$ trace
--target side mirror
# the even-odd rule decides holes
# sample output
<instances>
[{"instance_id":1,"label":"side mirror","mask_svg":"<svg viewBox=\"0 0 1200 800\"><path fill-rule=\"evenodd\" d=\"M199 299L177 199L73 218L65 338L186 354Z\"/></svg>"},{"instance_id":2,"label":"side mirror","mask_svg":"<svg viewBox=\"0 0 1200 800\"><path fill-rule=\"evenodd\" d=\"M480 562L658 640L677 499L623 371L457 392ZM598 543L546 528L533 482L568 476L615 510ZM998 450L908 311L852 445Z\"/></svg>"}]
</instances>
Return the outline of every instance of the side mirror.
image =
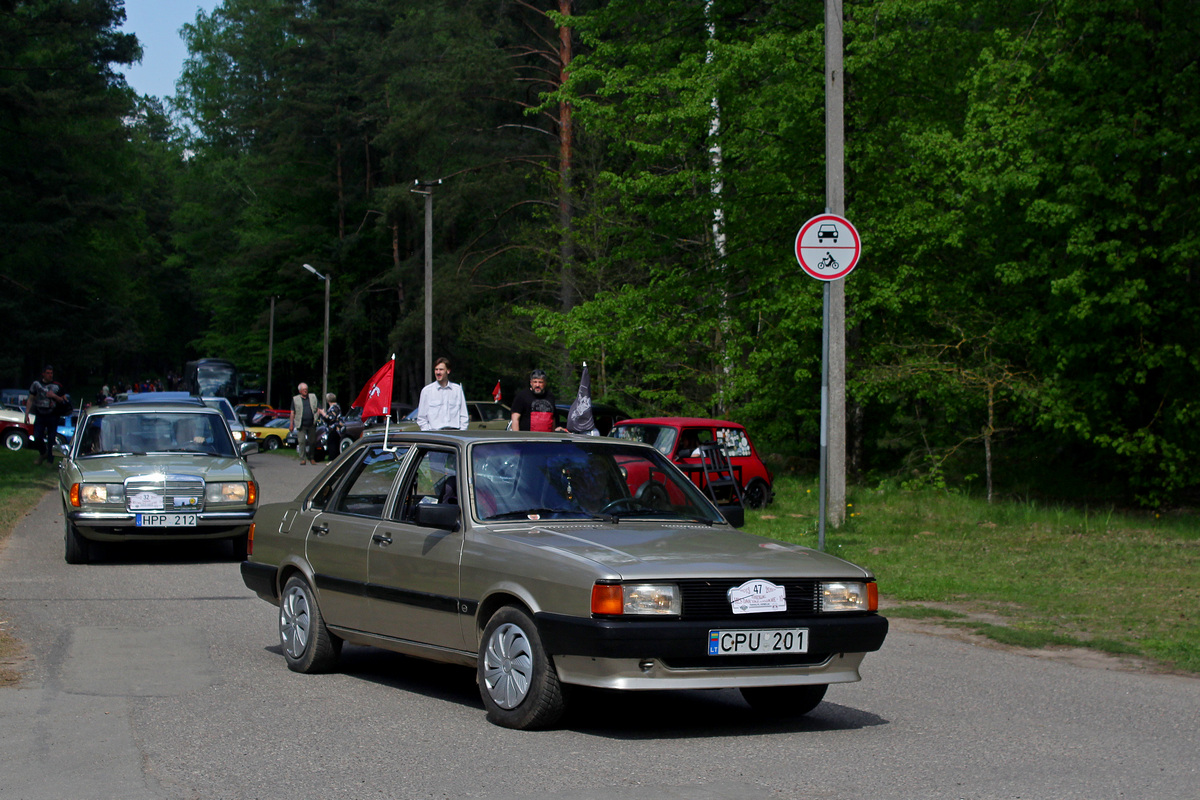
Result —
<instances>
[{"instance_id":1,"label":"side mirror","mask_svg":"<svg viewBox=\"0 0 1200 800\"><path fill-rule=\"evenodd\" d=\"M727 523L736 528L744 527L745 517L744 507L739 504L721 504L718 508Z\"/></svg>"},{"instance_id":2,"label":"side mirror","mask_svg":"<svg viewBox=\"0 0 1200 800\"><path fill-rule=\"evenodd\" d=\"M452 532L458 530L461 510L459 505L450 503L440 504L417 504L416 509L416 524L423 527L431 527L446 530Z\"/></svg>"}]
</instances>

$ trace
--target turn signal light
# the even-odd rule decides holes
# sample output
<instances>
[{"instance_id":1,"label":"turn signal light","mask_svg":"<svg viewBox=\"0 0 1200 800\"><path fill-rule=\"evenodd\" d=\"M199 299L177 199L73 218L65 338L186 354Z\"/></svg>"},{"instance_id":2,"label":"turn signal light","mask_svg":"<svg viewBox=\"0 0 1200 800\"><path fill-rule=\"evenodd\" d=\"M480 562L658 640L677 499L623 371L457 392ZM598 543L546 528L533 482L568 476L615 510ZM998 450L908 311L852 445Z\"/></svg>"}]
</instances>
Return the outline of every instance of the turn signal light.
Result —
<instances>
[{"instance_id":1,"label":"turn signal light","mask_svg":"<svg viewBox=\"0 0 1200 800\"><path fill-rule=\"evenodd\" d=\"M256 504L257 494L257 489L256 482L250 481L248 483L247 504L252 506Z\"/></svg>"},{"instance_id":2,"label":"turn signal light","mask_svg":"<svg viewBox=\"0 0 1200 800\"><path fill-rule=\"evenodd\" d=\"M624 594L622 585L616 585L594 584L592 593L591 608L593 614L618 615L623 614L624 602Z\"/></svg>"},{"instance_id":3,"label":"turn signal light","mask_svg":"<svg viewBox=\"0 0 1200 800\"><path fill-rule=\"evenodd\" d=\"M81 506L80 495L80 483L75 483L71 485L70 494L70 501L72 506L77 508Z\"/></svg>"},{"instance_id":4,"label":"turn signal light","mask_svg":"<svg viewBox=\"0 0 1200 800\"><path fill-rule=\"evenodd\" d=\"M251 521L247 536L247 555L248 557L253 554L255 527L255 523ZM250 486L254 486L252 482Z\"/></svg>"}]
</instances>

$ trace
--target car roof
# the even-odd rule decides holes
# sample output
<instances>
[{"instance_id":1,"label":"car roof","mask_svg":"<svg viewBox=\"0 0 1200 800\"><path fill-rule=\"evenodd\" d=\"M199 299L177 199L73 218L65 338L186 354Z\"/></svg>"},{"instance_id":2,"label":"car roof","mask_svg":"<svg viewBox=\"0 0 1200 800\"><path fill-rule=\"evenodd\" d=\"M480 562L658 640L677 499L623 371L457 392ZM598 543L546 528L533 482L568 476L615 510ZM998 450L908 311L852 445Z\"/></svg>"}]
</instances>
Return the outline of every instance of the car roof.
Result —
<instances>
[{"instance_id":1,"label":"car roof","mask_svg":"<svg viewBox=\"0 0 1200 800\"><path fill-rule=\"evenodd\" d=\"M683 417L653 417L649 418L640 418L621 420L613 426L628 426L637 424L656 425L674 427L694 426L701 427L715 427L720 426L738 428L744 428L743 424L730 421L707 418Z\"/></svg>"},{"instance_id":2,"label":"car roof","mask_svg":"<svg viewBox=\"0 0 1200 800\"><path fill-rule=\"evenodd\" d=\"M529 441L571 441L612 442L602 437L597 437L558 432L517 432L477 428L466 430L412 431L402 431L392 430L388 435L388 442L438 441L449 442L468 442L489 441L506 442ZM373 428L363 435L362 441L383 441L384 433L382 428Z\"/></svg>"},{"instance_id":3,"label":"car roof","mask_svg":"<svg viewBox=\"0 0 1200 800\"><path fill-rule=\"evenodd\" d=\"M196 405L202 402L200 397L187 392L175 391L173 392L152 392L130 393L116 401L113 405L129 403L153 403L157 404L176 403L185 403L191 405Z\"/></svg>"},{"instance_id":4,"label":"car roof","mask_svg":"<svg viewBox=\"0 0 1200 800\"><path fill-rule=\"evenodd\" d=\"M198 402L197 403L173 401L161 402L138 401L133 403L117 402L107 406L90 408L87 414L121 414L154 412L197 413L211 414L223 417L220 411Z\"/></svg>"},{"instance_id":5,"label":"car roof","mask_svg":"<svg viewBox=\"0 0 1200 800\"><path fill-rule=\"evenodd\" d=\"M605 404L594 403L589 406L592 410L608 414L624 414L624 412L616 406ZM571 402L558 402L555 407L560 410L568 410L573 403Z\"/></svg>"}]
</instances>

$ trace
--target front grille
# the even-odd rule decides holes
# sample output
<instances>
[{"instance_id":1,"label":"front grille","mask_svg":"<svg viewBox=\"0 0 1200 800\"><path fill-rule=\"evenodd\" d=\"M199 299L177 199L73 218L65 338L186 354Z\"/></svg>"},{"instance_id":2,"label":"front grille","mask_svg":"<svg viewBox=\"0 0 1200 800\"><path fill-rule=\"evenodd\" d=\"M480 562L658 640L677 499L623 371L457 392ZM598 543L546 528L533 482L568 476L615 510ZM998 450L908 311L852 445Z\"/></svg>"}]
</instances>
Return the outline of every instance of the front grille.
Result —
<instances>
[{"instance_id":1,"label":"front grille","mask_svg":"<svg viewBox=\"0 0 1200 800\"><path fill-rule=\"evenodd\" d=\"M772 616L814 615L819 610L818 581L810 579L788 578L768 578L771 582L784 587L787 610L783 612L770 612L748 615L734 615L728 597L728 590L744 583L746 579L731 579L725 580L697 579L676 581L682 595L682 608L681 619L768 619Z\"/></svg>"},{"instance_id":2,"label":"front grille","mask_svg":"<svg viewBox=\"0 0 1200 800\"><path fill-rule=\"evenodd\" d=\"M205 488L203 478L199 476L179 475L156 475L129 479L125 483L126 503L130 502L132 497L138 494L151 493L163 498L163 511L184 510L199 512L203 510Z\"/></svg>"}]
</instances>

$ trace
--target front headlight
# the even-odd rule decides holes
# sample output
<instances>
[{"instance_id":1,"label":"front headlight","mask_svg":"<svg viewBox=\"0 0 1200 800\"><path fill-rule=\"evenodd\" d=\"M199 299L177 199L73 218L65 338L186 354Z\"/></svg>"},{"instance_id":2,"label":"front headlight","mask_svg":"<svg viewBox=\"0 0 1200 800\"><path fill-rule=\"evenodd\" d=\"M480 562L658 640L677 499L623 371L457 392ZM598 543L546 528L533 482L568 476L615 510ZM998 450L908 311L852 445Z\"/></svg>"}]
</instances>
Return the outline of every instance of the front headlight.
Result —
<instances>
[{"instance_id":1,"label":"front headlight","mask_svg":"<svg viewBox=\"0 0 1200 800\"><path fill-rule=\"evenodd\" d=\"M670 584L631 584L625 585L595 584L592 593L592 610L593 614L616 615L679 615L681 611L681 597L677 586Z\"/></svg>"},{"instance_id":2,"label":"front headlight","mask_svg":"<svg viewBox=\"0 0 1200 800\"><path fill-rule=\"evenodd\" d=\"M253 504L254 486L253 482L225 482L223 483L207 483L205 490L205 504L222 503Z\"/></svg>"},{"instance_id":3,"label":"front headlight","mask_svg":"<svg viewBox=\"0 0 1200 800\"><path fill-rule=\"evenodd\" d=\"M76 507L88 505L124 505L125 498L123 484L93 484L83 483L72 486L72 504Z\"/></svg>"},{"instance_id":4,"label":"front headlight","mask_svg":"<svg viewBox=\"0 0 1200 800\"><path fill-rule=\"evenodd\" d=\"M838 581L820 583L821 595L821 611L826 612L859 611L875 611L878 607L878 599L877 588L874 582Z\"/></svg>"}]
</instances>

